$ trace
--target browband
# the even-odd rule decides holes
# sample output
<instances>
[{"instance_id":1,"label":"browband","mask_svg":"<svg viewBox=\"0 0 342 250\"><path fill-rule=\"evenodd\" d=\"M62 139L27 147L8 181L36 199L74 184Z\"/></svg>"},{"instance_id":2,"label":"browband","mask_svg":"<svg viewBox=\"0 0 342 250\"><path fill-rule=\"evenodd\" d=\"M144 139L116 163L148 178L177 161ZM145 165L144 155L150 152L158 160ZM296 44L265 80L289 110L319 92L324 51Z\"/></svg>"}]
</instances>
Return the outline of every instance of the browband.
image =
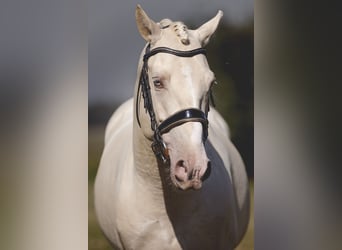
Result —
<instances>
[{"instance_id":1,"label":"browband","mask_svg":"<svg viewBox=\"0 0 342 250\"><path fill-rule=\"evenodd\" d=\"M164 47L158 47L150 51L144 55L143 60L146 61L152 56L158 53L166 53L174 55L180 57L191 57L198 54L206 54L206 50L203 48L199 48L192 50L187 51L183 51L175 50L170 48Z\"/></svg>"}]
</instances>

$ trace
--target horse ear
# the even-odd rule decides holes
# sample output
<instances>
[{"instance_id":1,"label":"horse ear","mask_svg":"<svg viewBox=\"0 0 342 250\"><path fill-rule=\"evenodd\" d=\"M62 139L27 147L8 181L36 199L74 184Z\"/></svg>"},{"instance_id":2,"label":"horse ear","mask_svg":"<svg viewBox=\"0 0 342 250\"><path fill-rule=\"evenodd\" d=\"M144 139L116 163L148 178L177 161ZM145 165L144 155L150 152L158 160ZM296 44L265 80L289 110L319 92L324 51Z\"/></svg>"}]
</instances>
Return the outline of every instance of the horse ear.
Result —
<instances>
[{"instance_id":1,"label":"horse ear","mask_svg":"<svg viewBox=\"0 0 342 250\"><path fill-rule=\"evenodd\" d=\"M223 15L223 11L219 10L215 17L205 23L196 30L199 39L203 47L207 45L212 35L216 30L219 23Z\"/></svg>"},{"instance_id":2,"label":"horse ear","mask_svg":"<svg viewBox=\"0 0 342 250\"><path fill-rule=\"evenodd\" d=\"M147 42L152 43L159 39L159 38L161 31L159 25L155 23L152 19L150 19L140 5L138 4L136 8L135 17L136 15L136 21L139 32L141 35Z\"/></svg>"}]
</instances>

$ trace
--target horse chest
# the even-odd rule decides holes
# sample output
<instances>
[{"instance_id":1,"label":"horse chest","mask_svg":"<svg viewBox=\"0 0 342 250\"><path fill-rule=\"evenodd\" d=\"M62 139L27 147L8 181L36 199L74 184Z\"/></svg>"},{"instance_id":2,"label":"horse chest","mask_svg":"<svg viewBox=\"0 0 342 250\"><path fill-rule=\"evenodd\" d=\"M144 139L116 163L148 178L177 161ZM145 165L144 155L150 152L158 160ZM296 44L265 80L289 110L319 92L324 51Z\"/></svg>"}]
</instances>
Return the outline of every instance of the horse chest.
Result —
<instances>
[{"instance_id":1,"label":"horse chest","mask_svg":"<svg viewBox=\"0 0 342 250\"><path fill-rule=\"evenodd\" d=\"M175 232L175 234L183 249L231 249L230 244L232 244L234 236L234 229L236 225L235 218L236 212L234 208L235 201L233 195L229 190L227 185L216 185L214 190L210 184L203 186L200 194L196 195L196 199L190 201L185 197L167 201L166 204L167 213ZM178 205L174 205L176 200Z\"/></svg>"},{"instance_id":2,"label":"horse chest","mask_svg":"<svg viewBox=\"0 0 342 250\"><path fill-rule=\"evenodd\" d=\"M190 190L186 192L173 192L165 196L165 201L167 213L174 230L176 236L183 249L232 249L237 225L236 220L236 200L232 183L227 171L221 159L209 141L206 146L206 151L212 162L212 169L210 177L207 181L203 183L203 187L199 190Z\"/></svg>"},{"instance_id":3,"label":"horse chest","mask_svg":"<svg viewBox=\"0 0 342 250\"><path fill-rule=\"evenodd\" d=\"M234 208L234 199L233 190L228 176L224 167L220 163L216 164L213 162L212 172L210 178L205 182L200 190L187 190L186 192L179 190L174 190L171 192L166 192L158 199L150 192L143 188L131 189L132 193L121 193L122 197L116 204L120 207L117 214L118 224L118 230L125 249L230 249L229 243L231 244L235 225L234 218L235 213Z\"/></svg>"},{"instance_id":4,"label":"horse chest","mask_svg":"<svg viewBox=\"0 0 342 250\"><path fill-rule=\"evenodd\" d=\"M159 203L154 205L154 201L147 198L136 200L136 206L124 211L126 215L122 222L121 235L122 239L125 243L125 248L130 249L230 249L231 240L234 229L234 212L231 208L231 201L225 190L226 187L219 186L219 190L212 192L211 185L208 184L199 191L191 191L191 195L196 199L191 199L186 195L181 195L177 192L170 197L165 197L165 207L160 207Z\"/></svg>"}]
</instances>

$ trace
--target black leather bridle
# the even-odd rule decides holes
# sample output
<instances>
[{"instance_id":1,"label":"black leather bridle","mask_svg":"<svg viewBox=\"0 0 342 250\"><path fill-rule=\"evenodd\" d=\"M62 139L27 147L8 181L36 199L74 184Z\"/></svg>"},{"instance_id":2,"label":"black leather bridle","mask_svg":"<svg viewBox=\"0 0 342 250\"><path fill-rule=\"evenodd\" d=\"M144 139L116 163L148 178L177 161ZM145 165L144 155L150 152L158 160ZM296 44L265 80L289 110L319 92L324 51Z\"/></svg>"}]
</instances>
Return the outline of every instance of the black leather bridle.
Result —
<instances>
[{"instance_id":1,"label":"black leather bridle","mask_svg":"<svg viewBox=\"0 0 342 250\"><path fill-rule=\"evenodd\" d=\"M200 48L192 50L186 51L175 50L167 47L158 47L150 51L150 45L149 43L145 50L145 54L143 57L143 65L139 81L136 103L136 115L139 126L141 127L138 111L139 109L139 103L138 96L141 90L144 101L144 108L149 113L151 124L151 128L154 133L153 142L151 146L154 153L164 164L169 161L168 149L162 139L162 134L169 132L173 128L188 122L201 122L203 129L203 142L208 138L208 123L207 114L201 110L196 108L190 108L177 112L166 119L158 125L156 119L152 101L148 73L148 59L158 53L166 53L181 57L192 57L199 54L206 54L205 48Z\"/></svg>"}]
</instances>

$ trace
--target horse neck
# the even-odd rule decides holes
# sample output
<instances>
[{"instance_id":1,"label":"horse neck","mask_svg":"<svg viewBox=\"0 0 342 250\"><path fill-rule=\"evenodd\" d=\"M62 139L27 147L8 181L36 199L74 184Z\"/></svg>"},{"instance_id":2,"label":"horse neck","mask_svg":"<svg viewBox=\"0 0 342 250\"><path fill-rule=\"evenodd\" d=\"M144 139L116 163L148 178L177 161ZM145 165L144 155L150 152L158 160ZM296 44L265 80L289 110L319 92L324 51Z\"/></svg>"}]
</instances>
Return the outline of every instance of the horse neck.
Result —
<instances>
[{"instance_id":1,"label":"horse neck","mask_svg":"<svg viewBox=\"0 0 342 250\"><path fill-rule=\"evenodd\" d=\"M157 194L162 194L162 184L157 161L155 156L152 150L151 145L152 141L143 134L142 130L138 124L135 112L136 104L137 101L140 101L139 108L142 109L143 105L143 98L138 96L137 96L140 74L142 66L142 58L145 48L144 49L140 57L138 68L137 77L135 88L134 103L133 136L133 150L136 174L139 181L141 183L146 187L153 189L153 192ZM141 123L145 122L146 123L150 122L150 118L146 112L139 110L139 119Z\"/></svg>"},{"instance_id":2,"label":"horse neck","mask_svg":"<svg viewBox=\"0 0 342 250\"><path fill-rule=\"evenodd\" d=\"M139 176L146 180L152 179L154 183L155 182L160 182L160 178L157 161L155 156L151 148L151 141L145 137L141 131L139 126L135 123L133 134L133 148L135 165L137 172Z\"/></svg>"}]
</instances>

